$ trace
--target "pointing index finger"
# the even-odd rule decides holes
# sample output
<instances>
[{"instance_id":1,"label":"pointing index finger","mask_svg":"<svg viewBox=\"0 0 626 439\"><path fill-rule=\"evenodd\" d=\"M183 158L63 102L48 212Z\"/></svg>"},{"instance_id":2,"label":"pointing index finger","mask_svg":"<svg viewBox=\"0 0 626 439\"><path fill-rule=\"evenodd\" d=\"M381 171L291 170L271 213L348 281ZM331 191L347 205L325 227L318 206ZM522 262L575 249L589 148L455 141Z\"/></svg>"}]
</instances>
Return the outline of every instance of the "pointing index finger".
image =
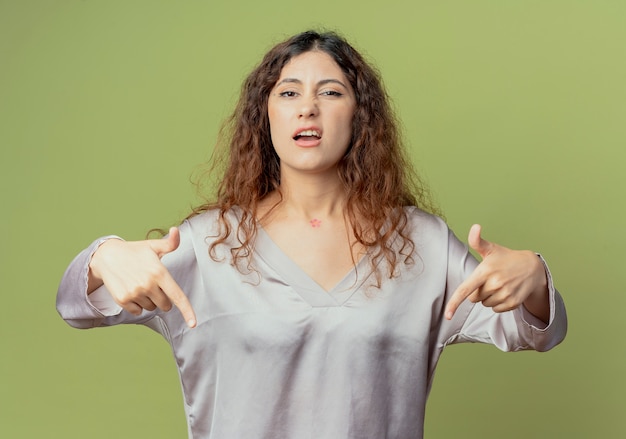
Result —
<instances>
[{"instance_id":1,"label":"pointing index finger","mask_svg":"<svg viewBox=\"0 0 626 439\"><path fill-rule=\"evenodd\" d=\"M187 297L180 287L168 272L160 283L161 289L165 294L180 311L189 328L194 328L197 323L195 313Z\"/></svg>"},{"instance_id":2,"label":"pointing index finger","mask_svg":"<svg viewBox=\"0 0 626 439\"><path fill-rule=\"evenodd\" d=\"M480 274L475 271L465 281L460 284L452 295L446 307L445 318L449 320L451 319L462 302L467 299L470 295L484 284L484 280Z\"/></svg>"}]
</instances>

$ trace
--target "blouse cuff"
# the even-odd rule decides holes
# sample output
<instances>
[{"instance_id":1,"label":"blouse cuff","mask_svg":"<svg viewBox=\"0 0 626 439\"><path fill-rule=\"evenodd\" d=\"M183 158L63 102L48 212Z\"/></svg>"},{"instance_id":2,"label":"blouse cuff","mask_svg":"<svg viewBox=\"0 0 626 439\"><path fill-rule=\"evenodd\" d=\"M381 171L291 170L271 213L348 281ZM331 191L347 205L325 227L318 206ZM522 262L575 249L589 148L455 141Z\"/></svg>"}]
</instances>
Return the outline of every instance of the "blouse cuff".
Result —
<instances>
[{"instance_id":1,"label":"blouse cuff","mask_svg":"<svg viewBox=\"0 0 626 439\"><path fill-rule=\"evenodd\" d=\"M555 316L555 289L551 273L544 258L538 253L536 253L542 263L543 264L547 280L547 284L549 295L549 303L550 311L549 322L546 323L532 314L523 304L520 307L522 319L527 324L540 331L548 328L553 321Z\"/></svg>"},{"instance_id":2,"label":"blouse cuff","mask_svg":"<svg viewBox=\"0 0 626 439\"><path fill-rule=\"evenodd\" d=\"M107 317L114 316L120 314L123 308L115 302L107 288L103 285L98 288L88 295L88 300L93 307L99 311L102 315Z\"/></svg>"},{"instance_id":3,"label":"blouse cuff","mask_svg":"<svg viewBox=\"0 0 626 439\"><path fill-rule=\"evenodd\" d=\"M118 315L123 309L115 302L107 288L103 285L86 295L87 300L92 307L101 314L106 317ZM85 291L87 290L89 266L94 254L102 244L111 239L115 239L124 240L120 237L115 235L110 235L98 239L92 247L92 251L88 259L85 269Z\"/></svg>"}]
</instances>

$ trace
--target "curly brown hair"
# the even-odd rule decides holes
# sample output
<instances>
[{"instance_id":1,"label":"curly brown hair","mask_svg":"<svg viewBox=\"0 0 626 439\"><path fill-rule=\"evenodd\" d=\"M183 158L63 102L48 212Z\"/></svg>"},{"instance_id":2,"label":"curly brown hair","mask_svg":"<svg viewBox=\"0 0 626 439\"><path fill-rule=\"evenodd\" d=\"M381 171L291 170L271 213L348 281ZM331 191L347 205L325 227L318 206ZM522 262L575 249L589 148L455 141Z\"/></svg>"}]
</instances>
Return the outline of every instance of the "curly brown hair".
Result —
<instances>
[{"instance_id":1,"label":"curly brown hair","mask_svg":"<svg viewBox=\"0 0 626 439\"><path fill-rule=\"evenodd\" d=\"M236 109L222 127L212 161L211 173L221 175L213 200L194 208L188 218L211 209L219 209L220 234L210 247L211 257L216 258L215 247L224 243L232 236L233 228L226 217L228 212L236 208L239 220L234 236L239 240L230 250L233 264L237 266L246 259L250 270L250 257L257 230L257 209L259 201L273 191L280 191L280 162L271 142L269 117L267 109L270 93L279 78L282 69L292 58L309 51L321 51L331 56L342 70L355 92L356 106L353 122L351 142L338 167L339 176L347 192L346 218L357 241L370 251L372 267L380 285L380 274L376 269L377 261L383 258L388 262L390 278L394 275L398 260L410 261L415 247L408 234L405 206L416 206L426 211L437 213L424 184L419 180L406 156L398 130L398 125L378 72L343 38L332 32L307 31L294 36L272 48L244 82ZM400 248L392 248L393 236L400 236Z\"/></svg>"}]
</instances>

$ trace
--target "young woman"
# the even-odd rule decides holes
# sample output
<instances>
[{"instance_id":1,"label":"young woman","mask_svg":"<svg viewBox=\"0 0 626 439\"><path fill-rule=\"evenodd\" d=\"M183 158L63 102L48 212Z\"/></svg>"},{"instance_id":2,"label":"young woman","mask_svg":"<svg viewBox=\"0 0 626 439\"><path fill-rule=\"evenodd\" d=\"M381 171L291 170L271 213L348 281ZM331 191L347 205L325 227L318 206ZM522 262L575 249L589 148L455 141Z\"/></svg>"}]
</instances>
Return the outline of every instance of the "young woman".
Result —
<instances>
[{"instance_id":1,"label":"young woman","mask_svg":"<svg viewBox=\"0 0 626 439\"><path fill-rule=\"evenodd\" d=\"M437 215L405 159L393 117L378 75L346 41L332 33L304 32L274 47L245 81L238 106L231 118L223 152L225 170L214 202L199 207L164 239L130 242L110 237L97 240L75 258L62 279L57 300L58 311L70 325L81 328L140 322L161 333L172 346L181 378L190 438L422 438L426 399L443 346L466 341L490 343L503 350L550 349L565 337L566 319L563 303L541 258L531 252L510 250L481 239L479 225L471 229L468 242L484 258L480 265Z\"/></svg>"}]
</instances>

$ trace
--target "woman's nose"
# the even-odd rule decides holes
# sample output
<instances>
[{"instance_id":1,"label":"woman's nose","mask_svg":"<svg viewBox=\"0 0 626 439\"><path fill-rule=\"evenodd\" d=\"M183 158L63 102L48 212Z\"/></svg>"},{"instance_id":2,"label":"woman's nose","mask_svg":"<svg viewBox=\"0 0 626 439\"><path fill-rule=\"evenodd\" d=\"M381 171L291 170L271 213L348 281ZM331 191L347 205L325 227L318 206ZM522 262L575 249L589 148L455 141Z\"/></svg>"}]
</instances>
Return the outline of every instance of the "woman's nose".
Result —
<instances>
[{"instance_id":1,"label":"woman's nose","mask_svg":"<svg viewBox=\"0 0 626 439\"><path fill-rule=\"evenodd\" d=\"M299 118L305 118L312 117L317 115L319 111L317 104L317 100L313 97L309 98L303 98L300 108L299 113Z\"/></svg>"}]
</instances>

